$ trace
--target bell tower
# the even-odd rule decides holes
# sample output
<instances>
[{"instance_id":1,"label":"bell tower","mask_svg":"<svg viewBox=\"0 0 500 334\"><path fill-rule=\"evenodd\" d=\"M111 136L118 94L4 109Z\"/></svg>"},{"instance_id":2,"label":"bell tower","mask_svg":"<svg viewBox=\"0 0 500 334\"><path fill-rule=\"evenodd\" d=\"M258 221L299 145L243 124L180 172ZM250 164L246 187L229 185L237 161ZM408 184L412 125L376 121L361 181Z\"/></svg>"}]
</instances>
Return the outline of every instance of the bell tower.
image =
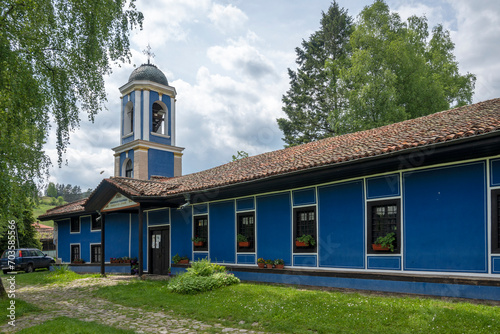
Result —
<instances>
[{"instance_id":1,"label":"bell tower","mask_svg":"<svg viewBox=\"0 0 500 334\"><path fill-rule=\"evenodd\" d=\"M182 152L184 148L176 147L175 132L175 116L176 112L175 103L176 91L174 87L170 86L164 73L154 65L149 62L136 68L131 74L127 83L119 88L121 93L120 146L113 148L115 160L114 175L139 179L148 180L153 176L173 177L182 175ZM148 49L148 58L152 55Z\"/></svg>"}]
</instances>

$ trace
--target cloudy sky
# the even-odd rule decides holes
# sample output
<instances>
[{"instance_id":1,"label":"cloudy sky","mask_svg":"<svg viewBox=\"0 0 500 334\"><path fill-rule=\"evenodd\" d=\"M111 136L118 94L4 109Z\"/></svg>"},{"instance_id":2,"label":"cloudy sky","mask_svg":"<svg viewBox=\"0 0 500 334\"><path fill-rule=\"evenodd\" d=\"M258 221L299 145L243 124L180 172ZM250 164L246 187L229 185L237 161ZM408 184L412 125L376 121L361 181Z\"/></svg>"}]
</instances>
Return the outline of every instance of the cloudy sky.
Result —
<instances>
[{"instance_id":1,"label":"cloudy sky","mask_svg":"<svg viewBox=\"0 0 500 334\"><path fill-rule=\"evenodd\" d=\"M289 86L287 68L296 68L294 49L320 27L321 11L327 11L331 0L239 0L233 1L213 0L137 0L137 7L145 14L144 30L131 32L132 64L114 68L113 73L105 79L108 98L107 109L97 116L94 124L88 123L86 115L81 115L81 128L72 134L70 145L64 157L68 164L58 168L54 134L45 147L54 165L50 170L50 182L78 185L83 189L95 188L102 178L113 175L113 147L119 146L120 94L118 88L127 82L131 71L148 60L142 52L149 42L155 57L152 62L160 68L177 91L177 145L185 148L183 159L183 175L227 163L238 150L243 150L252 155L283 148L282 136L275 119L283 116L281 98ZM417 1L387 0L388 5L404 19L412 15L426 15L430 28L441 22L450 32L455 45L455 53L462 73L470 72L477 75L474 102L500 97L500 2L496 0L425 0ZM355 18L364 6L370 5L373 1L357 0L337 0Z\"/></svg>"}]
</instances>

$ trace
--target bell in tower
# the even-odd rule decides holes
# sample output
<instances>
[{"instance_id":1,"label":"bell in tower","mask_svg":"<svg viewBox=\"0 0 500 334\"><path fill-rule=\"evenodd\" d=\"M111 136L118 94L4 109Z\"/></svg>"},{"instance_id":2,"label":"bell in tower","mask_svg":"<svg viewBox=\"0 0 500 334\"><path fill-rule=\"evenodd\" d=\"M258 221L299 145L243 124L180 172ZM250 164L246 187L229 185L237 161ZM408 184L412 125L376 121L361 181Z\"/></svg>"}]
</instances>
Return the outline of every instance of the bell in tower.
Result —
<instances>
[{"instance_id":1,"label":"bell in tower","mask_svg":"<svg viewBox=\"0 0 500 334\"><path fill-rule=\"evenodd\" d=\"M119 88L121 93L121 117L120 146L113 148L115 159L115 176L120 176L148 180L153 176L173 177L182 175L182 152L184 148L175 146L175 115L176 111L175 104L176 91L174 87L170 86L164 73L149 61L152 54L148 45L148 62L135 69L131 74L127 83Z\"/></svg>"}]
</instances>

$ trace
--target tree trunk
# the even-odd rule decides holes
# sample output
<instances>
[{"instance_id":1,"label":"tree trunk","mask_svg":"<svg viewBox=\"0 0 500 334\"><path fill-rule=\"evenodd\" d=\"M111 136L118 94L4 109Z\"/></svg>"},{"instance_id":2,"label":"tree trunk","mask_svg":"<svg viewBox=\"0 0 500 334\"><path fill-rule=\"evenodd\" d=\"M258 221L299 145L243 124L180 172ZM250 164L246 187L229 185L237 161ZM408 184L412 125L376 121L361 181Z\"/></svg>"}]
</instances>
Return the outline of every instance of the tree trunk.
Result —
<instances>
[{"instance_id":1,"label":"tree trunk","mask_svg":"<svg viewBox=\"0 0 500 334\"><path fill-rule=\"evenodd\" d=\"M0 277L0 299L4 299L7 298L7 293L4 287L2 279Z\"/></svg>"}]
</instances>

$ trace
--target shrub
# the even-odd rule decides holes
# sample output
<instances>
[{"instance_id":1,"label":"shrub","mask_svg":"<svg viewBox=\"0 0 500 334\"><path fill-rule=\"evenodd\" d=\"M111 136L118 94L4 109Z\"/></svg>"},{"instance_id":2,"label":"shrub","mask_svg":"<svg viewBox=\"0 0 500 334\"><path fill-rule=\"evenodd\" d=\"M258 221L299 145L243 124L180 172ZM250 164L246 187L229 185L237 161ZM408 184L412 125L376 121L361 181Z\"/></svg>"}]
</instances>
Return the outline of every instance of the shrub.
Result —
<instances>
[{"instance_id":1,"label":"shrub","mask_svg":"<svg viewBox=\"0 0 500 334\"><path fill-rule=\"evenodd\" d=\"M169 291L182 294L194 294L208 291L238 283L241 281L232 274L224 273L216 273L210 276L192 276L188 274L183 274L176 277L171 280L168 285L167 288Z\"/></svg>"},{"instance_id":2,"label":"shrub","mask_svg":"<svg viewBox=\"0 0 500 334\"><path fill-rule=\"evenodd\" d=\"M187 273L185 274L192 276L202 276L207 277L212 275L216 273L225 273L227 269L223 266L209 262L211 261L207 259L203 259L193 262L192 263L190 268L187 268Z\"/></svg>"},{"instance_id":3,"label":"shrub","mask_svg":"<svg viewBox=\"0 0 500 334\"><path fill-rule=\"evenodd\" d=\"M53 271L55 275L56 275L67 274L65 273L72 271L68 268L70 267L66 264L63 264L59 265L54 265L53 267Z\"/></svg>"},{"instance_id":4,"label":"shrub","mask_svg":"<svg viewBox=\"0 0 500 334\"><path fill-rule=\"evenodd\" d=\"M239 283L241 281L232 274L228 274L225 267L217 264L212 263L207 259L201 259L203 260L196 261L192 263L185 273L171 279L167 287L169 291L182 294L194 294L211 290L230 285Z\"/></svg>"}]
</instances>

